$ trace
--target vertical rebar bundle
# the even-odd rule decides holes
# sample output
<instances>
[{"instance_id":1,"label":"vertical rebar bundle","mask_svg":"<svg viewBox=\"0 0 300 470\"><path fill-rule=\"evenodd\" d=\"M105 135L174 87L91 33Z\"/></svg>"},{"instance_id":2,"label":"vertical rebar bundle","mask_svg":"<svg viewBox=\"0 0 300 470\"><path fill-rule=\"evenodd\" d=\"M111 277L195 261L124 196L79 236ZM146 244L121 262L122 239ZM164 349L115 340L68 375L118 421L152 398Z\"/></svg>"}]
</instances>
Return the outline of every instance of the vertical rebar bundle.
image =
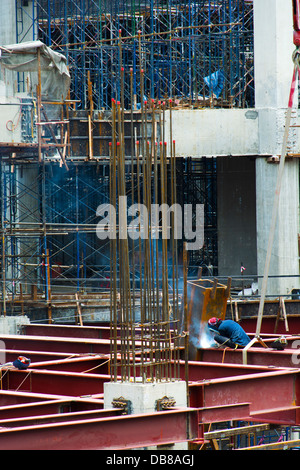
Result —
<instances>
[{"instance_id":1,"label":"vertical rebar bundle","mask_svg":"<svg viewBox=\"0 0 300 470\"><path fill-rule=\"evenodd\" d=\"M174 204L176 199L175 142L169 152L165 142L157 140L159 130L163 134L165 102L158 109L154 101L149 102L142 100L139 129L130 127L134 133L131 158L126 161L124 135L125 114L124 103L124 70L121 63L121 101L112 100L112 137L110 161L110 206L117 214L118 226L115 235L111 239L111 376L113 381L152 381L169 380L179 378L179 313L177 245L174 237L175 221L171 216L169 228L165 217L158 221L152 215L152 204ZM138 230L134 232L132 221L133 213L129 214L125 205L127 200L134 204L139 214ZM143 91L144 71L140 68L141 93ZM158 233L165 234L171 227L169 240L166 236L158 237ZM126 174L131 170L131 180L126 182ZM167 176L167 168L169 164L171 171L169 182ZM111 235L115 233L115 228L110 227ZM140 140L135 136L139 130Z\"/></svg>"}]
</instances>

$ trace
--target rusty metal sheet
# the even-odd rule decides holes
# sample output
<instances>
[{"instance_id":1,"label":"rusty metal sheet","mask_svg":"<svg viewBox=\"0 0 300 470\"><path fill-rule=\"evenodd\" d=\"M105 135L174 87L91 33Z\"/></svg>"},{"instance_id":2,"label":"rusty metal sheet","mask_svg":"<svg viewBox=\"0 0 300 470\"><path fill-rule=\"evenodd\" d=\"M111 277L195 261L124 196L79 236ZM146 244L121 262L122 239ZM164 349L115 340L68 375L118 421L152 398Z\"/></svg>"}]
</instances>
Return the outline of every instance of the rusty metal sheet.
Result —
<instances>
[{"instance_id":1,"label":"rusty metal sheet","mask_svg":"<svg viewBox=\"0 0 300 470\"><path fill-rule=\"evenodd\" d=\"M191 323L194 317L202 322L207 322L209 318L215 316L224 319L226 314L227 302L229 295L229 291L228 286L218 283L217 280L214 281L203 279L188 281L189 303L188 307L189 309L189 323Z\"/></svg>"},{"instance_id":2,"label":"rusty metal sheet","mask_svg":"<svg viewBox=\"0 0 300 470\"><path fill-rule=\"evenodd\" d=\"M227 286L218 283L216 279L213 281L203 279L188 281L188 318L189 340L189 358L192 360L196 358L197 350L201 345L201 338L207 325L207 321L212 317L225 318L227 305L227 301L230 291L230 280Z\"/></svg>"}]
</instances>

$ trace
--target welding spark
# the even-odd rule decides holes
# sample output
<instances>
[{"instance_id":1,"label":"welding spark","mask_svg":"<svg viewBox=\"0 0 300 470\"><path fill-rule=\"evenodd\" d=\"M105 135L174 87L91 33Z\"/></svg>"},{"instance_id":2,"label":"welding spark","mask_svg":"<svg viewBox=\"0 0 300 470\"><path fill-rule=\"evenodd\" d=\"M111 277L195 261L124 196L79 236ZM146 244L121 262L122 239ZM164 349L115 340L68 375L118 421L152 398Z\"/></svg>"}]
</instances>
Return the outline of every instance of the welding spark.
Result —
<instances>
[{"instance_id":1,"label":"welding spark","mask_svg":"<svg viewBox=\"0 0 300 470\"><path fill-rule=\"evenodd\" d=\"M199 347L202 348L209 348L215 346L215 342L210 331L208 330L207 325L202 325L202 323L200 328L199 343Z\"/></svg>"}]
</instances>

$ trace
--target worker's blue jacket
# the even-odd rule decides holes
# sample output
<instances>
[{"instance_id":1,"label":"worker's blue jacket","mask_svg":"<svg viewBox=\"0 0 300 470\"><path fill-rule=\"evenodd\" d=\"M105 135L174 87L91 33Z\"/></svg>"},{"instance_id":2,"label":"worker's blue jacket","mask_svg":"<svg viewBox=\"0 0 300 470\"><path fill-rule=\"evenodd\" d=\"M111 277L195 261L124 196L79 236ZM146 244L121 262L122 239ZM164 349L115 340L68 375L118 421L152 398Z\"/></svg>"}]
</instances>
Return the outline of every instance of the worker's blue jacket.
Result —
<instances>
[{"instance_id":1,"label":"worker's blue jacket","mask_svg":"<svg viewBox=\"0 0 300 470\"><path fill-rule=\"evenodd\" d=\"M219 324L217 328L213 329L218 332L220 335L230 339L235 343L239 345L244 347L245 346L250 342L250 339L243 329L239 324L232 320L224 320Z\"/></svg>"}]
</instances>

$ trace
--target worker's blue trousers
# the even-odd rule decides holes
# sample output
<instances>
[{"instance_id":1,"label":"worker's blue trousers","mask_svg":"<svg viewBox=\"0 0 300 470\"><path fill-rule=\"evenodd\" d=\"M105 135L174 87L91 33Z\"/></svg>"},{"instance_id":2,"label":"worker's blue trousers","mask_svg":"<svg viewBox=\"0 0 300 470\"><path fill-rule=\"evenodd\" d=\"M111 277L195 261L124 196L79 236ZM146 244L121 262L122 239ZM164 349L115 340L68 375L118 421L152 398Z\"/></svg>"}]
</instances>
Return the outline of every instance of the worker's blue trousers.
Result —
<instances>
[{"instance_id":1,"label":"worker's blue trousers","mask_svg":"<svg viewBox=\"0 0 300 470\"><path fill-rule=\"evenodd\" d=\"M214 336L214 340L219 344L222 346L227 347L234 349L237 347L238 347L238 345L232 341L230 339L223 336L217 334L217 335Z\"/></svg>"}]
</instances>

